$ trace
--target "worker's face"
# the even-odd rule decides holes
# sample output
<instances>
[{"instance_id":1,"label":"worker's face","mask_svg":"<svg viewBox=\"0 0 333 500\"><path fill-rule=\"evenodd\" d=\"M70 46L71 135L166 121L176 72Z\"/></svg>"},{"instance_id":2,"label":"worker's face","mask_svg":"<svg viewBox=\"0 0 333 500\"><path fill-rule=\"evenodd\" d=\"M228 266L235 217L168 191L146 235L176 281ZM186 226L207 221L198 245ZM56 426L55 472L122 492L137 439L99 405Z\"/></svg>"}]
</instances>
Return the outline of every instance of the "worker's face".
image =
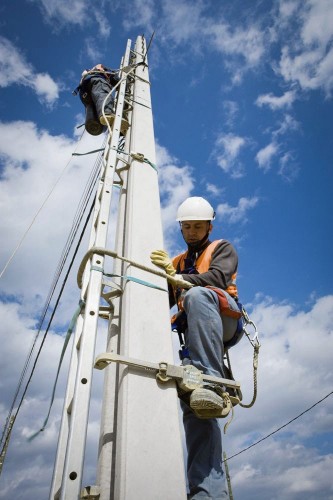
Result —
<instances>
[{"instance_id":1,"label":"worker's face","mask_svg":"<svg viewBox=\"0 0 333 500\"><path fill-rule=\"evenodd\" d=\"M187 244L193 244L197 243L203 239L212 229L212 224L208 221L183 221L181 225L182 232L184 239Z\"/></svg>"}]
</instances>

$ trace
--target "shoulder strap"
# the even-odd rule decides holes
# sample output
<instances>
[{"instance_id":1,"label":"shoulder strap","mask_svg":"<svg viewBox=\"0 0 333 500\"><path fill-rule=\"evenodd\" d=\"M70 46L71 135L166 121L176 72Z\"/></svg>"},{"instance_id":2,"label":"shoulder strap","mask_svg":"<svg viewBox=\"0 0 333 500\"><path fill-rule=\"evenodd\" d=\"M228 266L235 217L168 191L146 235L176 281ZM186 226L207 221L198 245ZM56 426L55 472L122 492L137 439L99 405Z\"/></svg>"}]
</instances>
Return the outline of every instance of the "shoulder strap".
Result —
<instances>
[{"instance_id":1,"label":"shoulder strap","mask_svg":"<svg viewBox=\"0 0 333 500\"><path fill-rule=\"evenodd\" d=\"M222 240L215 240L204 250L197 260L196 265L197 270L200 274L208 271L212 259L212 255L215 250L217 246Z\"/></svg>"}]
</instances>

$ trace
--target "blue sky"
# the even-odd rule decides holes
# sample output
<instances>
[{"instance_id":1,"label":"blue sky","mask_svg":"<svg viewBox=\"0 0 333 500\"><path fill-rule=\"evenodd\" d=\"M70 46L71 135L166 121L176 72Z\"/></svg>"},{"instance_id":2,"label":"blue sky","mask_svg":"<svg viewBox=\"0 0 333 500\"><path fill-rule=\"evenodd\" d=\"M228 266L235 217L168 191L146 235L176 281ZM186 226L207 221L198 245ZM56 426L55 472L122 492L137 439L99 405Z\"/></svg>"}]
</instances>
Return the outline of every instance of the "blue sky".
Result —
<instances>
[{"instance_id":1,"label":"blue sky","mask_svg":"<svg viewBox=\"0 0 333 500\"><path fill-rule=\"evenodd\" d=\"M102 139L83 136L77 126L83 122L83 109L78 97L71 96L83 69L100 62L118 68L128 40L144 33L147 39L156 30L149 56L155 134L166 248L174 254L184 245L174 220L177 206L189 195L206 196L217 211L213 235L233 241L239 253L239 291L262 332L262 353L259 362L259 393L257 405L251 410L238 409L224 445L229 457L297 415L332 391L332 218L333 0L220 1L132 0L122 2L75 0L2 0L0 7L0 190L2 244L0 250L1 270L55 183L61 177L0 282L1 392L0 407L1 423L5 418L33 337L36 318L43 305L80 198L95 159L90 157L70 158L76 148L81 152L100 147ZM240 499L332 499L332 396L280 433L230 461L234 497ZM16 425L3 474L0 498L28 498L44 499L47 494L55 451L66 373L64 368L48 430L32 444L25 440L44 417L57 363L50 354L61 351L61 333L72 316L78 297L74 273L39 363L39 367ZM251 397L251 351L244 341L232 354L234 371L243 384L243 393ZM94 477L95 444L93 431L88 439L87 478ZM97 428L98 410L92 411L92 429ZM96 388L95 400L97 409L100 394Z\"/></svg>"}]
</instances>

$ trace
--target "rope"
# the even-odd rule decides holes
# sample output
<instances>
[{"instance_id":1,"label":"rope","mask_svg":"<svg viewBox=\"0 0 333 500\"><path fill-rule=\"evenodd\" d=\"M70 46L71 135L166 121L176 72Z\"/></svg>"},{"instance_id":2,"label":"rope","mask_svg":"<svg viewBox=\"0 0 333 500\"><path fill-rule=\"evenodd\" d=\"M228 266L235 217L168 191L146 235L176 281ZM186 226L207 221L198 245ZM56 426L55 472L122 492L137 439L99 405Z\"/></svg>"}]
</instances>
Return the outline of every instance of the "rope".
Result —
<instances>
[{"instance_id":1,"label":"rope","mask_svg":"<svg viewBox=\"0 0 333 500\"><path fill-rule=\"evenodd\" d=\"M253 376L254 388L252 400L249 404L243 404L240 400L239 405L244 408L251 408L254 404L256 400L257 394L257 375L258 361L259 349L259 345L255 345L257 346L254 346L253 367Z\"/></svg>"},{"instance_id":2,"label":"rope","mask_svg":"<svg viewBox=\"0 0 333 500\"><path fill-rule=\"evenodd\" d=\"M95 254L117 258L132 265L137 268L155 275L160 277L165 278L172 284L178 285L178 280L164 272L158 271L147 266L145 266L125 257L119 255L114 251L108 250L104 248L98 247L91 247L84 256L79 267L77 278L77 283L79 288L82 289L82 279L85 267L90 258ZM192 286L189 282L182 283L183 289L187 284L190 289Z\"/></svg>"},{"instance_id":3,"label":"rope","mask_svg":"<svg viewBox=\"0 0 333 500\"><path fill-rule=\"evenodd\" d=\"M162 291L167 292L168 292L168 290L146 281L132 276L124 275L111 274L105 273L103 271L103 275L107 277L116 277L125 279L126 281L130 281L135 282L142 285ZM97 267L93 266L90 269L99 270Z\"/></svg>"},{"instance_id":4,"label":"rope","mask_svg":"<svg viewBox=\"0 0 333 500\"><path fill-rule=\"evenodd\" d=\"M143 162L149 164L157 173L157 168L155 164L154 164L149 160L146 158L144 158Z\"/></svg>"},{"instance_id":5,"label":"rope","mask_svg":"<svg viewBox=\"0 0 333 500\"><path fill-rule=\"evenodd\" d=\"M95 152L100 152L104 151L105 148L102 148L94 150L84 153L72 153L72 156L84 156L90 154L97 153Z\"/></svg>"}]
</instances>

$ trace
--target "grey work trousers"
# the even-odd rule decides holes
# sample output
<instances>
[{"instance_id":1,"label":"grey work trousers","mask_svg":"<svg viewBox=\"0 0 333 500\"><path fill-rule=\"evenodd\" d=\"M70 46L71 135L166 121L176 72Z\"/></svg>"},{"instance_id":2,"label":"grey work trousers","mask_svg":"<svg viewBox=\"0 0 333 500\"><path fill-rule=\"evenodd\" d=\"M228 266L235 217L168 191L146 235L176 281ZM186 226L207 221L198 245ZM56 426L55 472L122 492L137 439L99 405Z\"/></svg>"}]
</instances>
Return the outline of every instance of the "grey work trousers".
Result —
<instances>
[{"instance_id":1,"label":"grey work trousers","mask_svg":"<svg viewBox=\"0 0 333 500\"><path fill-rule=\"evenodd\" d=\"M90 94L96 109L97 117L100 118L103 114L103 104L105 99L112 89L111 85L102 77L92 77L89 82L90 88ZM109 115L113 113L114 101L114 97L112 93L108 98L105 104L104 111L105 115Z\"/></svg>"},{"instance_id":2,"label":"grey work trousers","mask_svg":"<svg viewBox=\"0 0 333 500\"><path fill-rule=\"evenodd\" d=\"M183 364L190 363L206 374L224 378L223 367L223 339L228 340L235 334L237 326L237 319L221 316L219 310L219 303L217 295L214 291L203 287L194 287L187 292L184 299L184 308L187 315L188 328L185 334L185 340L190 356L190 360L185 360ZM229 498L227 490L223 465L222 446L223 419L198 419L185 403L181 402L188 455L187 466L187 475L190 493L189 498L194 500L199 499L225 500ZM237 304L228 293L224 291L226 297L232 309L239 311Z\"/></svg>"}]
</instances>

